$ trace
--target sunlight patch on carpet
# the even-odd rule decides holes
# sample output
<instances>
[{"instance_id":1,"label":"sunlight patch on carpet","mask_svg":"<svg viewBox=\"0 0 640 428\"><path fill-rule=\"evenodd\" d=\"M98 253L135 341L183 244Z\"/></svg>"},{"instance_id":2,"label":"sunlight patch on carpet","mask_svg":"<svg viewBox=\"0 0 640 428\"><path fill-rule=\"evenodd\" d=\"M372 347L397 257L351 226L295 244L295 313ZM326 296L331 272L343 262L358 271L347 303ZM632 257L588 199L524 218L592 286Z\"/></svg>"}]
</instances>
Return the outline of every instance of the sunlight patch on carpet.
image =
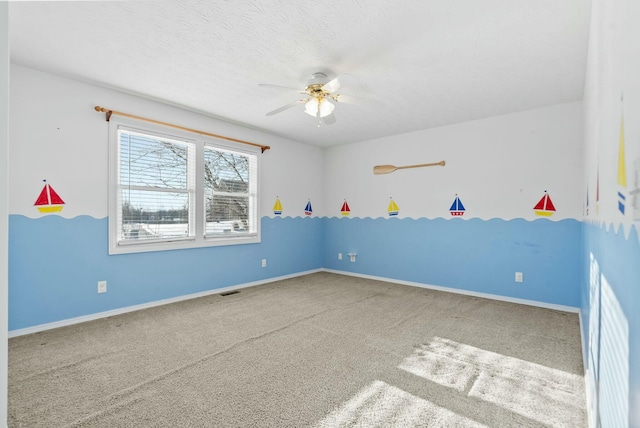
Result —
<instances>
[{"instance_id":1,"label":"sunlight patch on carpet","mask_svg":"<svg viewBox=\"0 0 640 428\"><path fill-rule=\"evenodd\" d=\"M418 348L397 367L428 380L494 404L513 412L551 426L578 426L582 420L583 408L582 398L584 394L582 377L538 364L484 350L447 339L435 337L431 342Z\"/></svg>"},{"instance_id":2,"label":"sunlight patch on carpet","mask_svg":"<svg viewBox=\"0 0 640 428\"><path fill-rule=\"evenodd\" d=\"M390 426L407 427L427 427L460 426L475 428L487 427L486 426L456 413L450 410L418 397L382 381L376 380L368 386L359 391L354 397L332 412L314 426L318 428L341 427L384 427Z\"/></svg>"}]
</instances>

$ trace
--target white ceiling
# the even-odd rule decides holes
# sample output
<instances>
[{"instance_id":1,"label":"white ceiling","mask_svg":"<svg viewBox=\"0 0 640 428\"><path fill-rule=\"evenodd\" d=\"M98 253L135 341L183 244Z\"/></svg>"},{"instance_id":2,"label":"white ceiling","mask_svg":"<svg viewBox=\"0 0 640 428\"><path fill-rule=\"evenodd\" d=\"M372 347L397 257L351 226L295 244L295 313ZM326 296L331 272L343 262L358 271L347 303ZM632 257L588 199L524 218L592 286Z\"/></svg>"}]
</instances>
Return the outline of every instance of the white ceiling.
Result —
<instances>
[{"instance_id":1,"label":"white ceiling","mask_svg":"<svg viewBox=\"0 0 640 428\"><path fill-rule=\"evenodd\" d=\"M45 71L101 84L169 102L281 136L324 147L424 129L582 99L591 2L584 0L346 0L305 1L285 0L173 1L12 2L10 8L11 61ZM343 73L352 75L339 92L360 98L358 104L339 103L335 109L336 124L318 127L316 119L303 113L303 104L268 118L265 113L300 98L297 91L258 87L259 82L303 89L315 71L324 71L330 78ZM126 112L126 106L109 106Z\"/></svg>"}]
</instances>

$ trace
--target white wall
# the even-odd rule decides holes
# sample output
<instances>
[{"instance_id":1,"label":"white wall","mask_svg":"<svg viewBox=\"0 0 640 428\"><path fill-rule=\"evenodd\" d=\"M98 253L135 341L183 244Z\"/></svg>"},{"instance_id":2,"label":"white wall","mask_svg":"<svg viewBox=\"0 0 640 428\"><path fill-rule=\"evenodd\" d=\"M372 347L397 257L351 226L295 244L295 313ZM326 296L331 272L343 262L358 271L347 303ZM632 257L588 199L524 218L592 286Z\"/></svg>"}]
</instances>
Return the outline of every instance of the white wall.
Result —
<instances>
[{"instance_id":1,"label":"white wall","mask_svg":"<svg viewBox=\"0 0 640 428\"><path fill-rule=\"evenodd\" d=\"M9 165L8 156L8 147L9 85L9 42L8 19L8 2L0 2L0 117L0 243L0 426L5 426L7 419L7 373L8 359L7 355L8 325L8 213L8 169Z\"/></svg>"},{"instance_id":2,"label":"white wall","mask_svg":"<svg viewBox=\"0 0 640 428\"><path fill-rule=\"evenodd\" d=\"M630 5L636 5L636 20L638 12L637 2L619 1L594 2L585 91L585 180L589 188L592 207L596 206L595 199L596 185L599 180L599 208L590 210L588 219L604 224L623 225L627 235L632 224L640 225L640 195L633 197L630 193L640 187L639 178L634 177L634 163L640 165L640 129L638 125L640 114L640 82L637 74L640 69L640 32ZM625 155L627 184L626 189L621 189L617 183L619 146L621 131L621 121L624 116ZM627 195L627 212L624 216L618 209L618 193L620 189Z\"/></svg>"},{"instance_id":3,"label":"white wall","mask_svg":"<svg viewBox=\"0 0 640 428\"><path fill-rule=\"evenodd\" d=\"M95 105L256 143L272 147L262 155L261 190L262 194L260 216L271 215L275 197L279 196L284 206L283 216L302 216L307 199L321 200L323 156L321 149L229 123L172 106L12 64L11 69L11 101L12 123L11 133L10 214L19 214L31 217L42 216L33 205L42 187L42 180L47 179L65 201L66 205L60 214L69 219L83 214L102 219L107 216L108 150L106 114L93 111Z\"/></svg>"},{"instance_id":4,"label":"white wall","mask_svg":"<svg viewBox=\"0 0 640 428\"><path fill-rule=\"evenodd\" d=\"M640 3L636 0L594 0L592 10L584 99L584 145L585 159L583 180L590 192L590 210L585 219L583 238L585 261L581 308L583 341L585 347L588 396L591 426L619 426L640 427L640 314L637 309L640 298L640 145L640 16ZM620 140L624 139L624 161L620 162ZM623 211L618 204L622 199L619 194L625 195ZM596 202L596 189L599 185L599 201ZM618 177L626 175L626 185ZM624 129L620 125L624 118Z\"/></svg>"},{"instance_id":5,"label":"white wall","mask_svg":"<svg viewBox=\"0 0 640 428\"><path fill-rule=\"evenodd\" d=\"M389 197L393 197L401 209L398 217L449 217L448 210L457 192L466 208L465 218L515 218L536 219L533 208L547 189L557 210L550 220L581 217L583 196L580 178L582 169L581 145L582 125L581 102L575 102L533 110L330 148L326 153L324 174L325 178L324 198L328 216L339 216L339 209L345 197L351 207L351 217L385 217ZM446 166L403 170L387 175L373 175L373 166L381 164L405 165L434 162L446 160Z\"/></svg>"}]
</instances>

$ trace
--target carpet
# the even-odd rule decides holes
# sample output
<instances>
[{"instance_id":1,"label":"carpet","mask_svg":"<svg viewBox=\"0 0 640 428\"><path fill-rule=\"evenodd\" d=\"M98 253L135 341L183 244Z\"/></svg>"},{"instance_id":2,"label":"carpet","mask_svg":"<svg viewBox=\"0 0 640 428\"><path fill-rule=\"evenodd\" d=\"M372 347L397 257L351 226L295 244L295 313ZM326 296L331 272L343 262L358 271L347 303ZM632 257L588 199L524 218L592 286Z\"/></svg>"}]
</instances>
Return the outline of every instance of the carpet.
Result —
<instances>
[{"instance_id":1,"label":"carpet","mask_svg":"<svg viewBox=\"0 0 640 428\"><path fill-rule=\"evenodd\" d=\"M569 313L323 272L249 288L228 296L214 295L9 339L9 427L400 427L583 427L587 424L578 314Z\"/></svg>"}]
</instances>

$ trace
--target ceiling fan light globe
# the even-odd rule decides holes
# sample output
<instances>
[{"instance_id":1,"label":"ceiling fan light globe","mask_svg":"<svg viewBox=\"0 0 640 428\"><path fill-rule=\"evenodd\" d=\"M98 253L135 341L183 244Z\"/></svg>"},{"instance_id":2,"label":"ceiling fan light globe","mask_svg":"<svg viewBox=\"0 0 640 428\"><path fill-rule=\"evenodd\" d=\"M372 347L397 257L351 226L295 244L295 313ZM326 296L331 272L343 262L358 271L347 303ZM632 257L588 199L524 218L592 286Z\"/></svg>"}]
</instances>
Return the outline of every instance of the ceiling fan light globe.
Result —
<instances>
[{"instance_id":1,"label":"ceiling fan light globe","mask_svg":"<svg viewBox=\"0 0 640 428\"><path fill-rule=\"evenodd\" d=\"M319 116L321 117L325 117L330 115L333 111L335 109L335 105L325 98L319 105L320 112Z\"/></svg>"},{"instance_id":2,"label":"ceiling fan light globe","mask_svg":"<svg viewBox=\"0 0 640 428\"><path fill-rule=\"evenodd\" d=\"M317 116L319 104L317 100L316 99L312 99L306 103L305 106L305 113L306 113L314 117Z\"/></svg>"}]
</instances>

